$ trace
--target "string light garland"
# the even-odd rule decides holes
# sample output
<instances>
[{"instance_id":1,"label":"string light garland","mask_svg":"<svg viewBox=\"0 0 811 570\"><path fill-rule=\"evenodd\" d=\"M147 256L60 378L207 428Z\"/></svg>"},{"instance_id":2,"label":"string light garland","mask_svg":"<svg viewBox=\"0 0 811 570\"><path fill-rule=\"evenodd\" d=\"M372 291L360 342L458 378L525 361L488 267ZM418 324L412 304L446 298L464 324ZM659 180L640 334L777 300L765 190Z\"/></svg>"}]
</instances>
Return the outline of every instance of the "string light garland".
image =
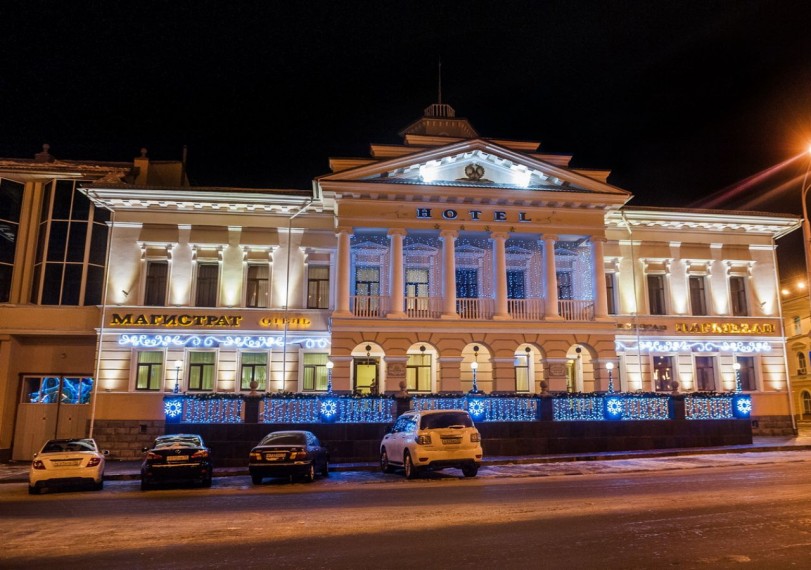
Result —
<instances>
[{"instance_id":1,"label":"string light garland","mask_svg":"<svg viewBox=\"0 0 811 570\"><path fill-rule=\"evenodd\" d=\"M763 341L739 342L741 341L727 342L703 341L699 342L677 341L642 341L638 343L639 350L636 345L628 345L621 341L615 341L615 348L617 352L634 352L638 350L645 352L709 352L742 353L746 354L768 352L772 351L772 346L769 342Z\"/></svg>"},{"instance_id":2,"label":"string light garland","mask_svg":"<svg viewBox=\"0 0 811 570\"><path fill-rule=\"evenodd\" d=\"M149 348L160 347L198 347L209 348L213 347L234 348L280 348L284 346L284 336L249 336L227 335L174 335L120 334L118 341L119 346L145 347ZM306 349L319 348L327 348L331 345L329 337L293 337L288 339L287 345L300 345Z\"/></svg>"}]
</instances>

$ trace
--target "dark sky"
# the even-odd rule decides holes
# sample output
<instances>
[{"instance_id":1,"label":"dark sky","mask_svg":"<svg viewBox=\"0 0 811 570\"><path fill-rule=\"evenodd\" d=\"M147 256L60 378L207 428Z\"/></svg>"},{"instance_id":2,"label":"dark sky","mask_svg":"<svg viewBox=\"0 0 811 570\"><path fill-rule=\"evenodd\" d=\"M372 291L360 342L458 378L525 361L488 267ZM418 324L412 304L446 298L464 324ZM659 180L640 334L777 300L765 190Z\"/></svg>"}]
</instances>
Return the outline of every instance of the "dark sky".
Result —
<instances>
[{"instance_id":1,"label":"dark sky","mask_svg":"<svg viewBox=\"0 0 811 570\"><path fill-rule=\"evenodd\" d=\"M811 139L811 2L784 0L495 1L365 2L275 0L217 2L135 2L4 2L0 9L0 157L32 157L45 142L59 159L130 160L144 145L153 159L179 159L184 144L189 146L189 172L194 184L308 188L313 177L328 172L328 156L367 156L369 142L397 143L397 132L417 118L437 97L437 60L442 59L443 97L484 136L542 141L542 150L574 154L573 166L612 169L611 182L634 193L633 205L687 206L801 153ZM768 191L783 188L751 209L800 214L799 181L809 161L803 157L717 206L735 208Z\"/></svg>"}]
</instances>

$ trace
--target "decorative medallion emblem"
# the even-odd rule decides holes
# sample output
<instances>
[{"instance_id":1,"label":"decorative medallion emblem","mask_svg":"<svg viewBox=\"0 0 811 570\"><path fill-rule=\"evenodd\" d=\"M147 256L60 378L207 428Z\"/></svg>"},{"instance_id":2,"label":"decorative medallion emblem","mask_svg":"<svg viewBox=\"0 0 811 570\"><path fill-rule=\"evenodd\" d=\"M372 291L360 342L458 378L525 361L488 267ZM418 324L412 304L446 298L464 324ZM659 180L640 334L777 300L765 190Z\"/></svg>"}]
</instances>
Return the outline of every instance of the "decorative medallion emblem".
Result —
<instances>
[{"instance_id":1,"label":"decorative medallion emblem","mask_svg":"<svg viewBox=\"0 0 811 570\"><path fill-rule=\"evenodd\" d=\"M480 181L484 175L485 171L484 167L478 164L468 164L465 168L465 174L469 181Z\"/></svg>"}]
</instances>

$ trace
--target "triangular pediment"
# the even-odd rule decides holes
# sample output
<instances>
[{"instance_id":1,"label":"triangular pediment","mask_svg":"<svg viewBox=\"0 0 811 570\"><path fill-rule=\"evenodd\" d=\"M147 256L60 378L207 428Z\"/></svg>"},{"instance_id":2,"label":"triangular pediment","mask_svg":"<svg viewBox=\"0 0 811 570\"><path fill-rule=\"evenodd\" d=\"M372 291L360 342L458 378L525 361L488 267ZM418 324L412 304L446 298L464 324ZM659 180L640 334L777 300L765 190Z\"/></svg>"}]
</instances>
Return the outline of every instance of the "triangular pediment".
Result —
<instances>
[{"instance_id":1,"label":"triangular pediment","mask_svg":"<svg viewBox=\"0 0 811 570\"><path fill-rule=\"evenodd\" d=\"M422 186L520 190L548 192L565 192L615 194L630 197L630 193L568 168L541 160L534 156L509 149L486 139L472 139L458 142L437 148L423 149L414 153L356 167L321 177L318 182L324 186L329 186L331 182L346 182L408 186Z\"/></svg>"}]
</instances>

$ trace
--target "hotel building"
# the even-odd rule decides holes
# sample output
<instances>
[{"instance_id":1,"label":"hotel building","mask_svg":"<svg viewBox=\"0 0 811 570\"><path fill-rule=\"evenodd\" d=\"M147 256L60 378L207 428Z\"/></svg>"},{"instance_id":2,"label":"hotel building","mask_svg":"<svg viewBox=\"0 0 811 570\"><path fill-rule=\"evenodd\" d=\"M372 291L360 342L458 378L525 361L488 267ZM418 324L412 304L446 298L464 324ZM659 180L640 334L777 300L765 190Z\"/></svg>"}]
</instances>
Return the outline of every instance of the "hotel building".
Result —
<instances>
[{"instance_id":1,"label":"hotel building","mask_svg":"<svg viewBox=\"0 0 811 570\"><path fill-rule=\"evenodd\" d=\"M315 179L311 190L188 187L179 162L176 181L138 176L138 160L95 177L79 171L72 179L109 234L108 251L93 258L107 267L104 294L84 304L86 313L63 312L40 293L43 283L63 296L73 290L41 276L43 225L43 191L2 169L0 179L13 181L27 207L17 217L16 258L8 262L12 295L0 307L1 452L16 459L29 458L34 434L67 433L58 404L48 404L46 378L82 378L87 397L60 407L85 406L85 420L121 458L136 453L137 441L162 429L165 395L175 393L247 394L254 392L393 394L405 387L410 394L457 393L476 389L489 393L598 392L611 388L629 392L742 391L752 396L754 433L790 433L793 429L775 257L776 239L800 226L798 217L760 213L630 207L631 194L606 182L610 172L570 167L571 156L541 152L539 142L483 138L448 105L433 105L402 133L402 145L372 145L369 158L331 158L330 173ZM28 411L55 406L50 421ZM60 184L61 173L49 172L51 184ZM38 324L29 322L37 311L45 311Z\"/></svg>"}]
</instances>

